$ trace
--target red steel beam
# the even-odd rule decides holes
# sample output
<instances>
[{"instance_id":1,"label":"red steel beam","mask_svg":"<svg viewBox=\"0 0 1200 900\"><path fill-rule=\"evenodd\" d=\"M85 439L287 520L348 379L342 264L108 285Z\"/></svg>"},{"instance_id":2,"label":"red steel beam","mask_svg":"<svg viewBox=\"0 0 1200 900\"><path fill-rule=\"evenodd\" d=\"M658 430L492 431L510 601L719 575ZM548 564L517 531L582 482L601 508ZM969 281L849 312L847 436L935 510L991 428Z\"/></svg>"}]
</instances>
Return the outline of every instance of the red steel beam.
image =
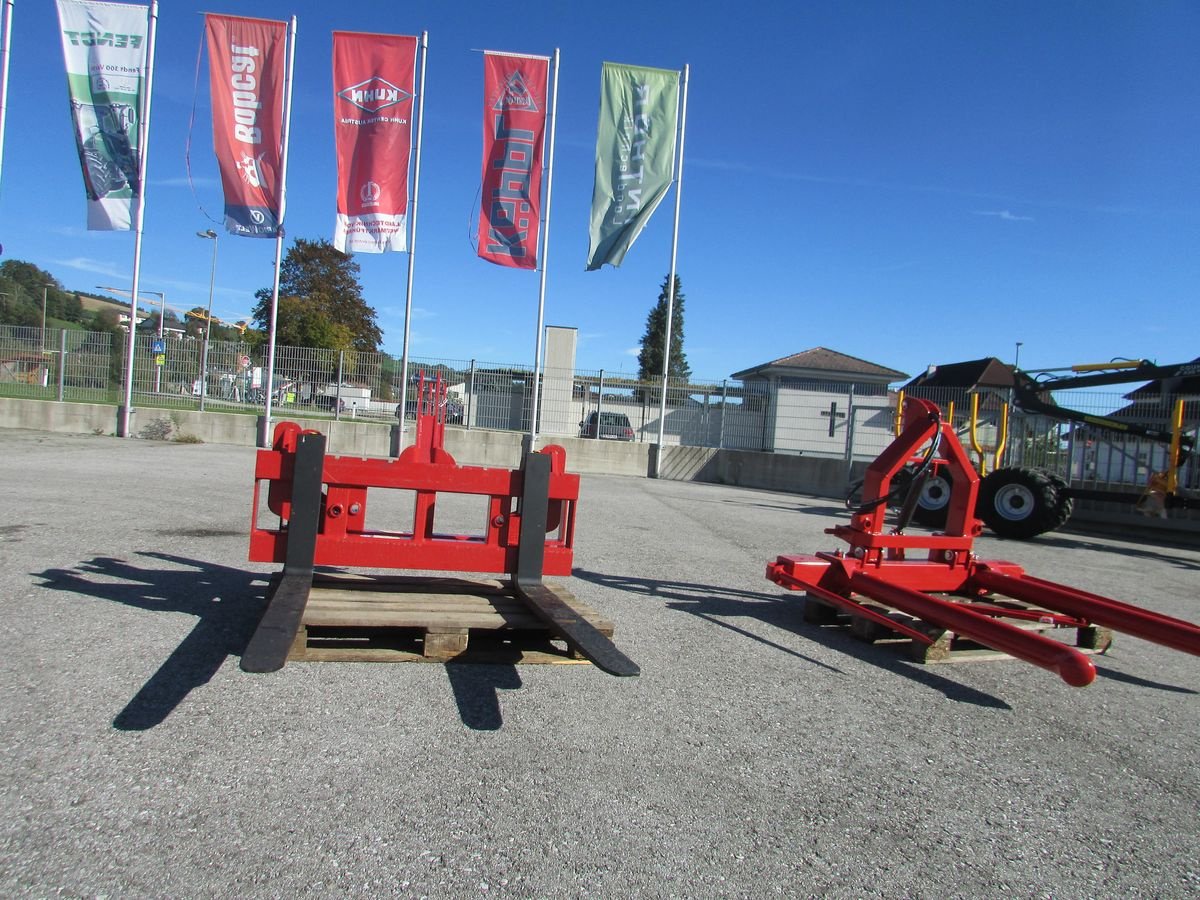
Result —
<instances>
[{"instance_id":1,"label":"red steel beam","mask_svg":"<svg viewBox=\"0 0 1200 900\"><path fill-rule=\"evenodd\" d=\"M1200 627L1188 622L1098 595L1027 575L1013 577L994 570L989 564L981 563L974 568L972 583L985 590L993 591L1027 602L1042 605L1083 618L1097 625L1130 634L1158 644L1195 655L1200 655Z\"/></svg>"},{"instance_id":2,"label":"red steel beam","mask_svg":"<svg viewBox=\"0 0 1200 900\"><path fill-rule=\"evenodd\" d=\"M860 572L851 577L850 585L853 590L935 625L940 626L982 644L1056 673L1068 684L1078 687L1086 686L1095 679L1095 666L1087 656L1073 648L1039 634L1025 631L949 602L893 584L879 577Z\"/></svg>"}]
</instances>

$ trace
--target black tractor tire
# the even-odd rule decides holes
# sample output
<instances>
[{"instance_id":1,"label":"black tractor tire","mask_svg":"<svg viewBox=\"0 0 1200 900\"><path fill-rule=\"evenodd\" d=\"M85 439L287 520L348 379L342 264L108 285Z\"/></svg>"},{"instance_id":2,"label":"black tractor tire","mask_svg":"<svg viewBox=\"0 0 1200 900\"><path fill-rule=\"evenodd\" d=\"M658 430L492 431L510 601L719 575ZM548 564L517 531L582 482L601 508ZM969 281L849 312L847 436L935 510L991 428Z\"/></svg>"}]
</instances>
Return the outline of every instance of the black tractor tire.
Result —
<instances>
[{"instance_id":1,"label":"black tractor tire","mask_svg":"<svg viewBox=\"0 0 1200 900\"><path fill-rule=\"evenodd\" d=\"M937 529L945 526L947 518L952 488L951 478L947 467L939 466L929 472L925 480L912 517L913 521L923 526ZM912 476L910 471L909 482ZM902 495L899 502L903 501Z\"/></svg>"},{"instance_id":2,"label":"black tractor tire","mask_svg":"<svg viewBox=\"0 0 1200 900\"><path fill-rule=\"evenodd\" d=\"M1006 467L994 471L982 479L977 497L975 514L994 532L1003 537L1024 540L1054 529L1064 521L1060 517L1071 514L1071 501L1060 497L1059 483L1047 472L1037 469Z\"/></svg>"},{"instance_id":3,"label":"black tractor tire","mask_svg":"<svg viewBox=\"0 0 1200 900\"><path fill-rule=\"evenodd\" d=\"M1069 485L1068 481L1056 473L1046 472L1047 476L1055 486L1058 501L1054 525L1049 530L1056 530L1066 523L1072 515L1074 510L1074 500L1069 494Z\"/></svg>"}]
</instances>

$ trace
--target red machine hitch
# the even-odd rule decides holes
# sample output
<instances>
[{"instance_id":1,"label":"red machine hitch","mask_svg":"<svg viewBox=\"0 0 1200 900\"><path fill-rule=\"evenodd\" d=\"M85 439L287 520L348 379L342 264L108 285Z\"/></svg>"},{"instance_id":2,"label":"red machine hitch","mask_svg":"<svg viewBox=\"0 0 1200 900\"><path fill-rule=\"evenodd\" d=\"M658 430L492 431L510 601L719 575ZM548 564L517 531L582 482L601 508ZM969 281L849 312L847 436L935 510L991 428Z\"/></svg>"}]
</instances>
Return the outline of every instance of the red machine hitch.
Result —
<instances>
[{"instance_id":1,"label":"red machine hitch","mask_svg":"<svg viewBox=\"0 0 1200 900\"><path fill-rule=\"evenodd\" d=\"M640 669L614 646L613 642L542 583L542 574L571 575L579 475L565 472L565 450L556 445L525 455L520 470L459 466L444 448L445 389L440 379L430 382L421 377L415 443L394 460L326 456L324 435L284 421L275 428L272 449L257 451L249 556L252 561L284 563L259 626L241 659L246 671L273 671L283 666L298 631L311 590L315 565L508 574L515 595L527 603L555 634L603 670L619 675L637 675ZM436 533L433 528L438 494L452 493L487 497L483 532L470 535ZM414 494L412 524L408 531L375 531L366 526L368 491L373 488L405 490ZM267 482L267 507L279 518L276 528L260 525L260 483Z\"/></svg>"},{"instance_id":2,"label":"red machine hitch","mask_svg":"<svg viewBox=\"0 0 1200 900\"><path fill-rule=\"evenodd\" d=\"M918 398L907 398L904 409L904 428L899 436L866 470L861 501L848 524L825 530L849 543L851 549L806 556L781 556L767 566L766 577L789 590L806 591L809 601L835 607L922 643L931 645L934 640L926 630L894 619L886 610L861 602L859 595L933 626L1055 672L1069 685L1085 686L1095 678L1095 665L1079 649L1003 620L1032 620L1054 627L1115 629L1185 652L1200 655L1200 626L1026 574L1021 567L1011 562L977 560L972 550L973 540L981 531L981 523L973 515L979 480L961 443L934 403ZM944 533L912 535L903 532L932 461L939 456L950 469L952 489ZM905 466L917 461L897 525L885 534L885 517L893 479ZM906 558L909 551L924 553L924 558Z\"/></svg>"}]
</instances>

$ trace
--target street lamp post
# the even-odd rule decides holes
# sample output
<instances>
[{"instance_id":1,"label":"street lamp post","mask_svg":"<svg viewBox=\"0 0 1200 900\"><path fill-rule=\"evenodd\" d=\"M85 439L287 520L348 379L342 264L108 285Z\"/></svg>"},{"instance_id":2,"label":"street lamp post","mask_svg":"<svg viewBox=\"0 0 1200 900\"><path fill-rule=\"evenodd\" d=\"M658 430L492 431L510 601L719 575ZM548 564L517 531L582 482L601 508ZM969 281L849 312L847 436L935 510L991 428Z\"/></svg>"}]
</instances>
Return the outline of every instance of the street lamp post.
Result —
<instances>
[{"instance_id":1,"label":"street lamp post","mask_svg":"<svg viewBox=\"0 0 1200 900\"><path fill-rule=\"evenodd\" d=\"M44 282L43 287L43 297L41 325L40 342L42 351L45 352L45 335L47 312L47 302L48 286L54 286Z\"/></svg>"},{"instance_id":2,"label":"street lamp post","mask_svg":"<svg viewBox=\"0 0 1200 900\"><path fill-rule=\"evenodd\" d=\"M165 292L139 290L139 294L158 296L160 300L160 317L158 325L157 337L160 342L163 340L164 332L165 304ZM104 290L109 292L131 296L131 291L109 286L97 286L97 290ZM137 303L133 302L131 310L130 332L131 336L137 327L136 314ZM161 388L161 365L156 365L155 382L155 392L159 392Z\"/></svg>"},{"instance_id":3,"label":"street lamp post","mask_svg":"<svg viewBox=\"0 0 1200 900\"><path fill-rule=\"evenodd\" d=\"M160 292L146 291L143 293L156 294L160 297L160 314L157 337L160 346L166 346L163 344L164 332L165 306L165 292ZM155 373L155 393L161 393L161 385L162 365L156 362Z\"/></svg>"},{"instance_id":4,"label":"street lamp post","mask_svg":"<svg viewBox=\"0 0 1200 900\"><path fill-rule=\"evenodd\" d=\"M48 288L56 285L52 283L43 283L43 295L42 314L40 338L39 342L41 346L42 360L40 369L43 387L48 385L48 369L45 365L46 346L45 337L47 313L47 304Z\"/></svg>"},{"instance_id":5,"label":"street lamp post","mask_svg":"<svg viewBox=\"0 0 1200 900\"><path fill-rule=\"evenodd\" d=\"M1019 369L1019 359L1020 349L1023 343L1022 341L1017 341L1015 346L1015 350L1014 369Z\"/></svg>"},{"instance_id":6,"label":"street lamp post","mask_svg":"<svg viewBox=\"0 0 1200 900\"><path fill-rule=\"evenodd\" d=\"M202 350L200 373L200 393L199 410L204 412L208 381L208 359L211 331L212 312L218 244L218 234L211 229L201 232L196 232L197 236L206 239L211 239L213 243L213 250L210 271L210 283L208 305L206 313L204 342Z\"/></svg>"}]
</instances>

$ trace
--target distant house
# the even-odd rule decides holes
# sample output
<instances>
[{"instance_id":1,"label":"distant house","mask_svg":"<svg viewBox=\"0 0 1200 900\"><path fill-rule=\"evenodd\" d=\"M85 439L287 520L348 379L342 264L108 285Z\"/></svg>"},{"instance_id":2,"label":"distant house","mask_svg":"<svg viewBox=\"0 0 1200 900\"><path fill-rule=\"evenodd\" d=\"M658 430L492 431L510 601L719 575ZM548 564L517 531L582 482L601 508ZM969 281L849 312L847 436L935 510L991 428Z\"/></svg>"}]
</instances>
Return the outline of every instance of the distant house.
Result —
<instances>
[{"instance_id":1,"label":"distant house","mask_svg":"<svg viewBox=\"0 0 1200 900\"><path fill-rule=\"evenodd\" d=\"M782 453L843 457L851 443L850 438L858 431L860 438L866 430L878 430L880 450L890 437L891 418L888 385L908 377L906 373L823 347L817 347L735 372L731 377L743 382L743 405L749 410L764 407L762 449Z\"/></svg>"},{"instance_id":2,"label":"distant house","mask_svg":"<svg viewBox=\"0 0 1200 900\"><path fill-rule=\"evenodd\" d=\"M929 366L926 372L914 378L903 387L906 392L912 392L917 389L947 389L974 392L991 388L1011 388L1014 383L1013 368L993 356L980 359L955 363Z\"/></svg>"},{"instance_id":3,"label":"distant house","mask_svg":"<svg viewBox=\"0 0 1200 900\"><path fill-rule=\"evenodd\" d=\"M1176 399L1184 398L1184 421L1194 421L1200 418L1200 375L1166 379L1154 379L1124 395L1124 399L1131 401L1130 405L1113 413L1114 417L1139 419L1156 418L1155 411L1164 421L1172 415ZM1200 357L1191 362L1200 364Z\"/></svg>"},{"instance_id":4,"label":"distant house","mask_svg":"<svg viewBox=\"0 0 1200 900\"><path fill-rule=\"evenodd\" d=\"M966 418L970 415L970 398L973 393L980 396L980 412L992 413L1011 400L1011 390L1015 382L1013 367L994 357L987 357L981 359L929 366L927 370L904 385L903 390L907 396L920 397L934 401L945 409L952 402L956 408L956 422L960 420L959 412Z\"/></svg>"}]
</instances>

